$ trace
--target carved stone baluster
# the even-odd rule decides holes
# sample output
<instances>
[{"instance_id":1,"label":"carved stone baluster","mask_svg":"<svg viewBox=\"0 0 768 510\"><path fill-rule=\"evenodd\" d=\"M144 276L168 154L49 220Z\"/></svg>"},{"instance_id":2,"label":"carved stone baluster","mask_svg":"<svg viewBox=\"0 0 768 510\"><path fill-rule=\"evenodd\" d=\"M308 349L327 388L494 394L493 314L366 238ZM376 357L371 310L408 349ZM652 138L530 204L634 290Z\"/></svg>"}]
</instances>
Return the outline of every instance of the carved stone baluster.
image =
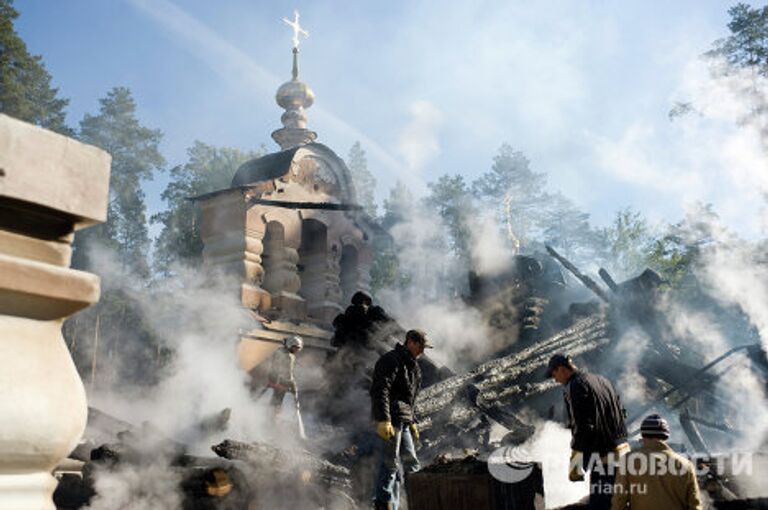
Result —
<instances>
[{"instance_id":1,"label":"carved stone baluster","mask_svg":"<svg viewBox=\"0 0 768 510\"><path fill-rule=\"evenodd\" d=\"M50 472L77 444L86 426L87 410L85 391L60 331L65 318L98 300L100 289L98 276L69 268L74 230L105 221L108 196L110 157L107 152L0 114L0 361L0 509L31 510L56 510L51 497L57 483Z\"/></svg>"}]
</instances>

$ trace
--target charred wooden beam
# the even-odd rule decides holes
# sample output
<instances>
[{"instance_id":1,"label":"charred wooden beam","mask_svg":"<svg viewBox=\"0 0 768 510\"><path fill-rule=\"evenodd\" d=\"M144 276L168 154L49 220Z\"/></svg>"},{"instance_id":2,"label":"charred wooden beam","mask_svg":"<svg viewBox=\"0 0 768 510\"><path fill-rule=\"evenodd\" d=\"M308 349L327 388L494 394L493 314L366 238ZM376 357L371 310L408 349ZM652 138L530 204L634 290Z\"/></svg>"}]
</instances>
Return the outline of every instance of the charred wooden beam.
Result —
<instances>
[{"instance_id":1,"label":"charred wooden beam","mask_svg":"<svg viewBox=\"0 0 768 510\"><path fill-rule=\"evenodd\" d=\"M305 481L315 477L329 486L348 488L350 484L350 472L347 468L333 464L302 450L286 450L262 443L247 443L229 439L211 447L214 452L221 457L228 459L244 461L259 472L265 473L278 472L285 474L292 474Z\"/></svg>"},{"instance_id":2,"label":"charred wooden beam","mask_svg":"<svg viewBox=\"0 0 768 510\"><path fill-rule=\"evenodd\" d=\"M740 434L741 432L730 425L727 421L723 420L713 420L700 416L688 413L688 418L692 421L707 427L731 434Z\"/></svg>"},{"instance_id":3,"label":"charred wooden beam","mask_svg":"<svg viewBox=\"0 0 768 510\"><path fill-rule=\"evenodd\" d=\"M204 417L197 423L197 429L206 433L218 432L226 430L228 427L232 412L231 408L225 408L220 411Z\"/></svg>"},{"instance_id":4,"label":"charred wooden beam","mask_svg":"<svg viewBox=\"0 0 768 510\"><path fill-rule=\"evenodd\" d=\"M487 403L494 402L501 398L518 396L548 390L552 385L539 384L550 357L557 352L567 352L576 357L592 351L610 342L604 317L596 316L579 321L571 327L536 344L524 347L519 351L504 357L488 361L465 373L453 376L426 388L420 393L416 408L416 412L420 419L435 413L451 405L459 395L469 395L472 402L481 406Z\"/></svg>"},{"instance_id":5,"label":"charred wooden beam","mask_svg":"<svg viewBox=\"0 0 768 510\"><path fill-rule=\"evenodd\" d=\"M613 292L617 292L619 288L614 280L608 272L608 271L603 268L599 268L598 274L601 278L606 284Z\"/></svg>"},{"instance_id":6,"label":"charred wooden beam","mask_svg":"<svg viewBox=\"0 0 768 510\"><path fill-rule=\"evenodd\" d=\"M680 413L679 420L682 428L692 445L696 450L697 452L710 453L708 448L698 428L689 415L687 410Z\"/></svg>"},{"instance_id":7,"label":"charred wooden beam","mask_svg":"<svg viewBox=\"0 0 768 510\"><path fill-rule=\"evenodd\" d=\"M628 419L627 423L630 424L644 417L646 412L675 392L679 392L683 393L690 390L694 391L701 386L700 376L706 373L723 361L739 351L748 351L755 348L755 344L748 344L735 347L729 350L692 374L683 384L677 385L666 391L661 395L638 410L633 416Z\"/></svg>"},{"instance_id":8,"label":"charred wooden beam","mask_svg":"<svg viewBox=\"0 0 768 510\"><path fill-rule=\"evenodd\" d=\"M567 269L588 288L598 296L602 300L607 303L610 303L610 299L603 289L597 285L597 283L589 277L580 272L578 268L550 246L546 245L545 247L548 253L562 264Z\"/></svg>"}]
</instances>

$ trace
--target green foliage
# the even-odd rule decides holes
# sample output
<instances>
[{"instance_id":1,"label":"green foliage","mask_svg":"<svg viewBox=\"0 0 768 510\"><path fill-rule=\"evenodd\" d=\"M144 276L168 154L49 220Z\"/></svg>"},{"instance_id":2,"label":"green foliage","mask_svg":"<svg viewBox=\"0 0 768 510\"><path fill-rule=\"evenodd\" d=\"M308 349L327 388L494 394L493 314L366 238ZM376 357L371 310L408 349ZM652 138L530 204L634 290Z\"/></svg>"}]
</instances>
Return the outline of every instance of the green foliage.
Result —
<instances>
[{"instance_id":1,"label":"green foliage","mask_svg":"<svg viewBox=\"0 0 768 510\"><path fill-rule=\"evenodd\" d=\"M548 198L544 190L546 183L546 174L533 172L530 168L530 162L520 151L516 151L508 144L503 144L494 160L492 168L472 183L472 190L484 203L495 211L500 224L505 225L508 237L520 249L524 249L532 239L539 218L546 207Z\"/></svg>"},{"instance_id":2,"label":"green foliage","mask_svg":"<svg viewBox=\"0 0 768 510\"><path fill-rule=\"evenodd\" d=\"M647 260L650 267L658 272L674 287L695 285L695 270L703 250L714 242L713 226L718 224L719 219L713 208L712 204L704 204L698 203L680 222L668 226L667 231L659 238L653 240Z\"/></svg>"},{"instance_id":3,"label":"green foliage","mask_svg":"<svg viewBox=\"0 0 768 510\"><path fill-rule=\"evenodd\" d=\"M544 243L555 247L564 256L575 261L583 260L588 257L593 258L596 236L589 223L589 214L578 209L573 202L561 194L547 195L548 206L539 219Z\"/></svg>"},{"instance_id":4,"label":"green foliage","mask_svg":"<svg viewBox=\"0 0 768 510\"><path fill-rule=\"evenodd\" d=\"M388 198L384 200L383 208L384 213L381 219L381 224L384 229L388 230L398 223L404 221L406 212L413 206L414 198L412 194L405 184L398 180L390 191Z\"/></svg>"},{"instance_id":5,"label":"green foliage","mask_svg":"<svg viewBox=\"0 0 768 510\"><path fill-rule=\"evenodd\" d=\"M376 181L374 177L367 168L367 161L365 153L361 146L360 142L357 142L351 147L348 158L347 165L350 171L355 189L358 203L363 206L366 213L372 217L376 217L377 213L377 206L375 202L375 197Z\"/></svg>"},{"instance_id":6,"label":"green foliage","mask_svg":"<svg viewBox=\"0 0 768 510\"><path fill-rule=\"evenodd\" d=\"M738 119L738 125L751 126L758 129L765 149L768 150L768 94L763 82L768 75L768 6L752 7L744 3L740 3L727 10L731 18L728 24L730 35L713 43L713 48L704 55L713 63L711 70L714 77L731 75L736 71L747 70L749 77L748 82L738 87L730 86L750 107L750 111ZM722 65L720 58L726 61L726 65Z\"/></svg>"},{"instance_id":7,"label":"green foliage","mask_svg":"<svg viewBox=\"0 0 768 510\"><path fill-rule=\"evenodd\" d=\"M63 330L69 349L79 373L89 389L96 390L118 389L134 386L150 386L157 383L170 359L171 351L155 336L146 322L142 308L134 296L124 288L107 286L102 292L99 302L66 321Z\"/></svg>"},{"instance_id":8,"label":"green foliage","mask_svg":"<svg viewBox=\"0 0 768 510\"><path fill-rule=\"evenodd\" d=\"M753 8L747 4L739 3L728 10L731 19L728 25L730 36L715 42L713 50L707 53L708 56L723 56L733 67L746 68L753 68L760 74L768 77L768 6Z\"/></svg>"},{"instance_id":9,"label":"green foliage","mask_svg":"<svg viewBox=\"0 0 768 510\"><path fill-rule=\"evenodd\" d=\"M626 208L617 212L612 224L599 233L606 246L608 264L616 277L623 279L634 276L643 270L648 264L649 256L656 247L657 240L653 240L647 223L641 213L630 208Z\"/></svg>"},{"instance_id":10,"label":"green foliage","mask_svg":"<svg viewBox=\"0 0 768 510\"><path fill-rule=\"evenodd\" d=\"M405 288L408 284L411 278L401 269L394 243L384 235L375 240L374 249L374 258L371 270L371 289L374 295L383 288ZM390 191L389 197L384 200L384 213L381 219L381 225L387 232L391 232L392 228L405 220L405 215L412 210L414 199L412 194L401 181L397 181L395 185Z\"/></svg>"},{"instance_id":11,"label":"green foliage","mask_svg":"<svg viewBox=\"0 0 768 510\"><path fill-rule=\"evenodd\" d=\"M147 257L150 243L147 230L146 209L141 183L152 178L155 171L161 168L165 163L158 149L163 133L142 126L136 116L136 105L128 88L115 87L100 102L100 112L96 115L86 114L80 124L79 138L84 142L100 147L112 155L108 217L105 224L87 230L77 236L75 264L88 267L86 244L96 241L114 248L118 253L123 267L135 275L146 278L150 275Z\"/></svg>"},{"instance_id":12,"label":"green foliage","mask_svg":"<svg viewBox=\"0 0 768 510\"><path fill-rule=\"evenodd\" d=\"M224 147L216 147L197 141L187 150L188 160L184 165L176 166L170 170L170 181L161 195L168 209L152 216L151 222L162 224L162 230L156 242L156 248L154 261L156 269L167 276L174 261L192 264L201 261L203 245L200 233L200 214L199 205L187 199L210 192L228 188L238 167L250 159L262 156L265 151L253 152L243 152L237 149Z\"/></svg>"},{"instance_id":13,"label":"green foliage","mask_svg":"<svg viewBox=\"0 0 768 510\"><path fill-rule=\"evenodd\" d=\"M66 135L73 135L72 130L66 126L66 116L65 109L69 100L57 97L58 89L51 87L51 77L47 71L40 55L30 55L24 42L16 32L13 24L19 13L13 8L12 0L0 0L0 112Z\"/></svg>"},{"instance_id":14,"label":"green foliage","mask_svg":"<svg viewBox=\"0 0 768 510\"><path fill-rule=\"evenodd\" d=\"M478 211L473 201L473 196L462 175L449 176L444 174L435 182L427 184L431 194L426 198L425 203L428 208L435 211L442 219L448 231L450 247L459 258L465 261L470 261L470 248L472 241L472 223L477 219Z\"/></svg>"}]
</instances>

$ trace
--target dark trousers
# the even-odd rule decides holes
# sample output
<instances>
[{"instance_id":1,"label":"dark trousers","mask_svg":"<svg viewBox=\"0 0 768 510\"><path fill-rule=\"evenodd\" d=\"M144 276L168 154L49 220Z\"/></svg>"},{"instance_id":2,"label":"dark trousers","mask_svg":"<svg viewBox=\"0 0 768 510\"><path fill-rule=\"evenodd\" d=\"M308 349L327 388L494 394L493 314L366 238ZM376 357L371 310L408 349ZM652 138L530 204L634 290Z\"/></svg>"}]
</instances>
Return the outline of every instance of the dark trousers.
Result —
<instances>
[{"instance_id":1,"label":"dark trousers","mask_svg":"<svg viewBox=\"0 0 768 510\"><path fill-rule=\"evenodd\" d=\"M614 488L615 478L615 474L605 465L593 467L589 474L589 479L590 491L588 508L591 510L610 510Z\"/></svg>"}]
</instances>

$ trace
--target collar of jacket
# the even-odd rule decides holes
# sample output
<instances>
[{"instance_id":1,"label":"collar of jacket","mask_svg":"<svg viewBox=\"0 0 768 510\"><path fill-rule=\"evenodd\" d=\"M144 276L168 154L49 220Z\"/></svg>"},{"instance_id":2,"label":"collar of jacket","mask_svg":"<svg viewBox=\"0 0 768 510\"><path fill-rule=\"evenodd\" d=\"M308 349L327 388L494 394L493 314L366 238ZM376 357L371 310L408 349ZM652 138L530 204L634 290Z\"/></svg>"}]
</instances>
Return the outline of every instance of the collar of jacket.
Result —
<instances>
[{"instance_id":1,"label":"collar of jacket","mask_svg":"<svg viewBox=\"0 0 768 510\"><path fill-rule=\"evenodd\" d=\"M576 378L577 376L581 375L581 371L579 370L573 370L572 374L571 375L566 382L566 385Z\"/></svg>"},{"instance_id":2,"label":"collar of jacket","mask_svg":"<svg viewBox=\"0 0 768 510\"><path fill-rule=\"evenodd\" d=\"M399 343L395 345L395 349L399 356L407 363L413 364L417 361L415 359L405 345Z\"/></svg>"},{"instance_id":3,"label":"collar of jacket","mask_svg":"<svg viewBox=\"0 0 768 510\"><path fill-rule=\"evenodd\" d=\"M648 451L659 451L657 452L666 451L672 451L668 444L664 440L652 438L643 438L643 442L641 450Z\"/></svg>"}]
</instances>

